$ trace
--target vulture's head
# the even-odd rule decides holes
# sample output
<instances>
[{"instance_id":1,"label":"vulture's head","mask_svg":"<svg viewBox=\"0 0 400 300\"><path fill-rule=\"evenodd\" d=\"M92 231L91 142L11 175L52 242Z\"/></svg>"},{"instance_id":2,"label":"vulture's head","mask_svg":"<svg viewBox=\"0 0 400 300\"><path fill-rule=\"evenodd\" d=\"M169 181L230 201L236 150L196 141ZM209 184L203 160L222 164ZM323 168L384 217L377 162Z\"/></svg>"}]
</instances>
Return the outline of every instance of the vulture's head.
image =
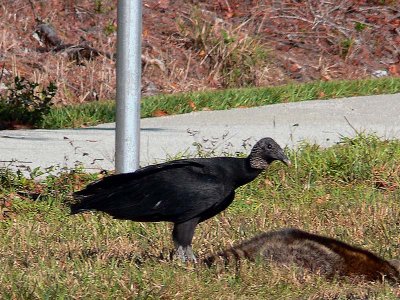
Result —
<instances>
[{"instance_id":1,"label":"vulture's head","mask_svg":"<svg viewBox=\"0 0 400 300\"><path fill-rule=\"evenodd\" d=\"M257 169L266 169L270 163L276 160L281 161L287 165L290 165L290 161L286 155L281 147L271 138L267 137L260 140L254 145L249 156L250 164L252 168Z\"/></svg>"}]
</instances>

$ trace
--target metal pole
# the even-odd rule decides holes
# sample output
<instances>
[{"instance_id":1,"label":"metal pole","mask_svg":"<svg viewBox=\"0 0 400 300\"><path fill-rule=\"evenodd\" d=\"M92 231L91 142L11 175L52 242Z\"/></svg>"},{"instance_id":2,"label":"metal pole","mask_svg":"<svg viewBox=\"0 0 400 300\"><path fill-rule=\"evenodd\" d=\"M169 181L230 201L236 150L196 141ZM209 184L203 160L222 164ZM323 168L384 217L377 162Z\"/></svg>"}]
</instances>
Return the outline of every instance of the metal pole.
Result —
<instances>
[{"instance_id":1,"label":"metal pole","mask_svg":"<svg viewBox=\"0 0 400 300\"><path fill-rule=\"evenodd\" d=\"M118 0L117 15L117 89L116 94L117 98L116 111L116 136L115 163L116 173L125 173L135 171L139 166L140 116L141 84L141 44L142 10L142 0Z\"/></svg>"}]
</instances>

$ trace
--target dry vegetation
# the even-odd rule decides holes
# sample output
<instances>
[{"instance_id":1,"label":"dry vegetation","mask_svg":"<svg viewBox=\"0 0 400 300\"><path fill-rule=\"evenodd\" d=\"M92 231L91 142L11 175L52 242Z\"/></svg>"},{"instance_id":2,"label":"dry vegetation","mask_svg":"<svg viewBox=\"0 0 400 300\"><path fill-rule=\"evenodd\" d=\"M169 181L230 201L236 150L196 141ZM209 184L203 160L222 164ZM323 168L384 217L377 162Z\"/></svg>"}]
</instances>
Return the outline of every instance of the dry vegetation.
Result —
<instances>
[{"instance_id":1,"label":"dry vegetation","mask_svg":"<svg viewBox=\"0 0 400 300\"><path fill-rule=\"evenodd\" d=\"M300 270L245 262L238 268L208 268L171 262L168 258L171 247L169 224L148 224L116 221L101 213L70 217L66 205L70 192L80 188L94 177L77 173L49 177L40 183L0 170L0 299L42 299L49 298L82 299L117 298L208 299L394 299L400 296L399 287L381 283L354 284L348 280L331 282ZM277 85L282 83L321 80L365 78L385 74L399 77L400 7L398 1L373 0L327 1L306 0L260 1L194 1L144 0L143 22L143 94L150 94L232 87ZM375 137L361 137L336 147L324 150L308 145L290 155L295 165L288 170L276 165L256 181L240 190L234 203L226 212L198 227L194 243L198 256L202 257L262 231L292 226L338 238L349 243L367 248L386 258L400 258L399 220L400 146L398 141L378 141ZM0 65L3 69L0 90L17 74L44 85L54 80L59 88L55 102L59 105L115 98L115 62L102 54L91 60L76 63L64 52L44 48L31 36L36 26L35 16L51 24L65 43L78 44L84 42L105 53L114 54L116 38L116 1L3 0L0 5Z\"/></svg>"},{"instance_id":2,"label":"dry vegetation","mask_svg":"<svg viewBox=\"0 0 400 300\"><path fill-rule=\"evenodd\" d=\"M102 213L69 216L66 204L70 191L78 189L95 176L75 173L49 177L41 183L15 176L2 170L0 177L0 203L2 218L0 225L0 262L2 269L0 276L0 298L5 299L101 299L211 299L398 299L400 288L384 283L355 283L345 279L331 281L292 267L267 266L259 262L244 262L237 268L233 266L207 268L203 266L184 265L169 260L169 251L172 247L169 223L136 223L114 220ZM239 190L235 201L226 212L200 225L195 236L194 247L201 258L262 231L286 227L297 227L309 231L334 237L355 245L362 246L388 259L400 257L399 221L400 147L399 141L380 141L375 137L360 136L341 145L323 150L316 146L304 145L299 151L289 153L294 166L287 168L277 163L255 181Z\"/></svg>"},{"instance_id":3,"label":"dry vegetation","mask_svg":"<svg viewBox=\"0 0 400 300\"><path fill-rule=\"evenodd\" d=\"M304 82L316 80L351 79L385 75L398 76L400 67L399 54L400 32L400 7L398 1L384 0L318 1L314 0L252 1L225 0L192 1L145 0L143 6L143 91L145 95L163 92L189 91L225 87L276 85L291 82ZM4 66L2 81L6 82L19 74L42 84L55 81L59 87L55 102L59 104L77 103L99 99L113 99L115 92L115 62L105 56L99 56L90 61L77 62L69 59L67 53L43 47L32 36L36 26L35 16L52 25L63 42L74 45L84 43L106 53L113 54L115 50L116 36L116 0L87 0L81 1L5 0L0 3L0 66Z\"/></svg>"}]
</instances>

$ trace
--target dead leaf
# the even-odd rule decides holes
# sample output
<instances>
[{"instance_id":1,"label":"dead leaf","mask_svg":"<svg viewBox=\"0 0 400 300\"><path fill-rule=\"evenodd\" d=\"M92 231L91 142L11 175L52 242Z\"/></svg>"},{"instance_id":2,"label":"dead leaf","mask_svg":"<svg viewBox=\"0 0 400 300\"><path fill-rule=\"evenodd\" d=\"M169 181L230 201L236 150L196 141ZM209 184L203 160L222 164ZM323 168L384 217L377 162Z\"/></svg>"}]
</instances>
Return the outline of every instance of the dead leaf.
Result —
<instances>
[{"instance_id":1,"label":"dead leaf","mask_svg":"<svg viewBox=\"0 0 400 300\"><path fill-rule=\"evenodd\" d=\"M5 207L7 208L11 207L11 201L4 199L6 200L2 200L0 203L0 205Z\"/></svg>"},{"instance_id":2,"label":"dead leaf","mask_svg":"<svg viewBox=\"0 0 400 300\"><path fill-rule=\"evenodd\" d=\"M195 111L197 110L196 104L191 100L189 100L188 103L192 110Z\"/></svg>"},{"instance_id":3,"label":"dead leaf","mask_svg":"<svg viewBox=\"0 0 400 300\"><path fill-rule=\"evenodd\" d=\"M327 194L323 196L316 199L316 203L318 204L322 204L328 201L329 201L329 200L331 196L330 194Z\"/></svg>"},{"instance_id":4,"label":"dead leaf","mask_svg":"<svg viewBox=\"0 0 400 300\"><path fill-rule=\"evenodd\" d=\"M267 187L272 187L273 186L273 182L271 180L267 179L265 179L264 182Z\"/></svg>"},{"instance_id":5,"label":"dead leaf","mask_svg":"<svg viewBox=\"0 0 400 300\"><path fill-rule=\"evenodd\" d=\"M391 65L390 65L388 69L389 73L396 76L400 76L400 64L393 64Z\"/></svg>"},{"instance_id":6,"label":"dead leaf","mask_svg":"<svg viewBox=\"0 0 400 300\"><path fill-rule=\"evenodd\" d=\"M169 0L159 0L158 2L158 6L163 9L165 9L169 8L170 2Z\"/></svg>"},{"instance_id":7,"label":"dead leaf","mask_svg":"<svg viewBox=\"0 0 400 300\"><path fill-rule=\"evenodd\" d=\"M142 33L143 37L144 38L145 38L149 37L149 33L148 29L143 29Z\"/></svg>"},{"instance_id":8,"label":"dead leaf","mask_svg":"<svg viewBox=\"0 0 400 300\"><path fill-rule=\"evenodd\" d=\"M329 74L325 74L320 77L325 81L329 81L332 80L331 76L327 75Z\"/></svg>"},{"instance_id":9,"label":"dead leaf","mask_svg":"<svg viewBox=\"0 0 400 300\"><path fill-rule=\"evenodd\" d=\"M225 17L228 19L232 18L234 15L234 11L232 10L230 10L225 13Z\"/></svg>"},{"instance_id":10,"label":"dead leaf","mask_svg":"<svg viewBox=\"0 0 400 300\"><path fill-rule=\"evenodd\" d=\"M292 64L291 64L289 68L290 72L297 72L301 70L302 68L299 64L295 63L294 63Z\"/></svg>"},{"instance_id":11,"label":"dead leaf","mask_svg":"<svg viewBox=\"0 0 400 300\"><path fill-rule=\"evenodd\" d=\"M152 116L155 117L160 117L169 115L166 111L158 109L154 111L153 110Z\"/></svg>"},{"instance_id":12,"label":"dead leaf","mask_svg":"<svg viewBox=\"0 0 400 300\"><path fill-rule=\"evenodd\" d=\"M4 220L9 218L11 214L12 213L10 208L12 204L10 203L12 202L6 199L0 199L0 221Z\"/></svg>"}]
</instances>

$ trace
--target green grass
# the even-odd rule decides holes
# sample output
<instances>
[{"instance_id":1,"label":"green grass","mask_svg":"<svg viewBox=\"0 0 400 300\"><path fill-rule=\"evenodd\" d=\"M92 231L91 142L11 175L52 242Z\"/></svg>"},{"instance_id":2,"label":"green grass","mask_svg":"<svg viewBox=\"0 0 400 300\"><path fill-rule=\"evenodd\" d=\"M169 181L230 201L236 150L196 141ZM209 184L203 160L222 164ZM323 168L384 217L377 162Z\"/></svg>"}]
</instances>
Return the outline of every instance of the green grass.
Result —
<instances>
[{"instance_id":1,"label":"green grass","mask_svg":"<svg viewBox=\"0 0 400 300\"><path fill-rule=\"evenodd\" d=\"M197 110L220 110L241 107L248 107L279 103L319 99L323 99L380 94L390 94L400 92L400 78L385 78L383 79L373 79L350 81L315 82L298 85L294 84L274 87L234 89L216 91L196 92L181 94L160 95L144 98L141 105L141 118L152 117L157 110L162 111L169 115L187 113L193 111L193 103ZM112 100L79 105L55 108L46 116L42 124L42 128L67 128L94 125L105 122L114 122L115 104Z\"/></svg>"},{"instance_id":2,"label":"green grass","mask_svg":"<svg viewBox=\"0 0 400 300\"><path fill-rule=\"evenodd\" d=\"M300 272L296 269L265 265L260 262L243 262L240 267L210 268L182 264L166 259L172 246L170 223L138 223L114 220L105 214L98 213L69 216L67 206L70 192L79 188L98 177L77 172L48 177L39 183L1 169L0 174L0 274L0 299L221 299L397 299L398 287L382 283L365 283L353 284L347 280L328 281L320 276ZM287 151L293 163L290 168L276 162L253 182L239 189L234 202L225 212L203 223L197 228L194 241L194 250L200 258L260 232L286 227L297 227L305 230L338 238L349 243L364 247L388 259L400 257L399 238L400 218L400 141L380 140L373 136L359 136L354 139L344 139L341 144L325 149L306 144L295 151Z\"/></svg>"}]
</instances>

